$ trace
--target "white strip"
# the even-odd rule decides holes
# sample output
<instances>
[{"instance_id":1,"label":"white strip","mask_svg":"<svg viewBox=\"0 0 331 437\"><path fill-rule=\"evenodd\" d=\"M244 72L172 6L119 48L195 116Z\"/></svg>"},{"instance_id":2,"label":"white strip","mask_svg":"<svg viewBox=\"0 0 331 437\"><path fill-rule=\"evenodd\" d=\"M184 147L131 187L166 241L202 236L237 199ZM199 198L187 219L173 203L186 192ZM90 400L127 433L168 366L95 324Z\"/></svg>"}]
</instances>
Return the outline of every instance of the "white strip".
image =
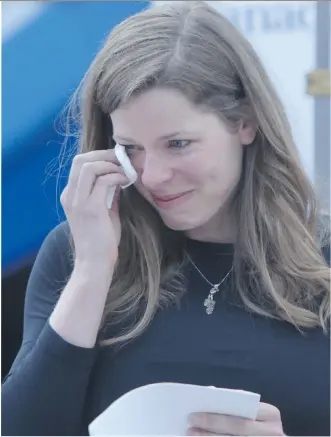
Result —
<instances>
[{"instance_id":1,"label":"white strip","mask_svg":"<svg viewBox=\"0 0 331 437\"><path fill-rule=\"evenodd\" d=\"M43 13L47 6L46 2L36 1L7 1L2 3L2 42L6 42L8 40L14 35L21 30L26 27Z\"/></svg>"}]
</instances>

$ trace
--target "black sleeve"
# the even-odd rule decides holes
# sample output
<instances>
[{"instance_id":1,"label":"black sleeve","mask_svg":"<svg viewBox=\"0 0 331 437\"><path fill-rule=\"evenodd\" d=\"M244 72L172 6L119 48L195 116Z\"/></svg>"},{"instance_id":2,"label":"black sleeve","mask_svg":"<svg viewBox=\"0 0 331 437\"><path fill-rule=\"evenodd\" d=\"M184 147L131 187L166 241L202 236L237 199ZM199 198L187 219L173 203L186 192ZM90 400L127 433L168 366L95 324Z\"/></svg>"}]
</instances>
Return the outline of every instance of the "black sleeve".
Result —
<instances>
[{"instance_id":1,"label":"black sleeve","mask_svg":"<svg viewBox=\"0 0 331 437\"><path fill-rule=\"evenodd\" d=\"M91 349L76 347L63 340L49 325L48 319L71 273L69 230L67 223L63 223L58 226L47 236L38 255L31 273L27 287L24 314L24 330L22 346L2 387L2 430L1 435L40 436L64 435L68 436L81 435L82 431L82 415L90 373L97 353L97 348Z\"/></svg>"}]
</instances>

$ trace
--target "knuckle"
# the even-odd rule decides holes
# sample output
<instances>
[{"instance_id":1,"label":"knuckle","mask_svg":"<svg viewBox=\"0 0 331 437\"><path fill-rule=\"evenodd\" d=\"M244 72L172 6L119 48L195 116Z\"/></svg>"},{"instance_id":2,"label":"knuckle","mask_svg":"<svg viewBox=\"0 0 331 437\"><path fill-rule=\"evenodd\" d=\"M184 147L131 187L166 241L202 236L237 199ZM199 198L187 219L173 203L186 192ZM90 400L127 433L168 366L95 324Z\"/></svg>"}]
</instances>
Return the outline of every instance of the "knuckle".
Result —
<instances>
[{"instance_id":1,"label":"knuckle","mask_svg":"<svg viewBox=\"0 0 331 437\"><path fill-rule=\"evenodd\" d=\"M103 186L107 186L111 184L113 180L113 177L110 175L104 175L99 177L100 184Z\"/></svg>"},{"instance_id":2,"label":"knuckle","mask_svg":"<svg viewBox=\"0 0 331 437\"><path fill-rule=\"evenodd\" d=\"M79 154L75 155L75 156L72 161L72 165L74 166L78 166L82 165L85 159L85 158L83 154Z\"/></svg>"},{"instance_id":3,"label":"knuckle","mask_svg":"<svg viewBox=\"0 0 331 437\"><path fill-rule=\"evenodd\" d=\"M74 212L75 211L79 211L80 207L80 204L76 201L78 200L73 200L72 204L70 206L70 210Z\"/></svg>"},{"instance_id":4,"label":"knuckle","mask_svg":"<svg viewBox=\"0 0 331 437\"><path fill-rule=\"evenodd\" d=\"M109 187L114 185L114 177L111 175L102 175L97 178L97 180L96 184L100 187Z\"/></svg>"},{"instance_id":5,"label":"knuckle","mask_svg":"<svg viewBox=\"0 0 331 437\"><path fill-rule=\"evenodd\" d=\"M281 415L280 410L276 407L272 405L270 405L270 414L274 420L279 421L281 421Z\"/></svg>"},{"instance_id":6,"label":"knuckle","mask_svg":"<svg viewBox=\"0 0 331 437\"><path fill-rule=\"evenodd\" d=\"M68 190L67 185L62 192L60 196L60 201L63 206L65 206L67 203L67 196L68 198L67 193Z\"/></svg>"},{"instance_id":7,"label":"knuckle","mask_svg":"<svg viewBox=\"0 0 331 437\"><path fill-rule=\"evenodd\" d=\"M82 173L89 172L93 172L94 163L92 162L84 162L83 164L82 162L81 171Z\"/></svg>"},{"instance_id":8,"label":"knuckle","mask_svg":"<svg viewBox=\"0 0 331 437\"><path fill-rule=\"evenodd\" d=\"M277 418L277 419L281 420L281 413L279 409L275 407L275 415Z\"/></svg>"}]
</instances>

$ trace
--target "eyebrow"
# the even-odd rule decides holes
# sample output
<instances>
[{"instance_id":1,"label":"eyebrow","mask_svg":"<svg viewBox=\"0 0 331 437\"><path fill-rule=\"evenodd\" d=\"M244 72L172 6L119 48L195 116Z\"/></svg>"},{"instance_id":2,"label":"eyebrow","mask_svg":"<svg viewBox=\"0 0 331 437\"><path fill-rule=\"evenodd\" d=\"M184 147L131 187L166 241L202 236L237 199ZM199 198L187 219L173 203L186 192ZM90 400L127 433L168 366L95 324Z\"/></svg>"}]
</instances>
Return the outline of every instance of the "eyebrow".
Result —
<instances>
[{"instance_id":1,"label":"eyebrow","mask_svg":"<svg viewBox=\"0 0 331 437\"><path fill-rule=\"evenodd\" d=\"M178 131L176 132L175 132L163 135L157 138L157 140L166 140L176 136L183 135L192 135L192 133L190 134L187 132L182 131ZM123 141L124 142L135 142L133 139L127 138L123 136L119 135L113 135L114 140L119 142Z\"/></svg>"}]
</instances>

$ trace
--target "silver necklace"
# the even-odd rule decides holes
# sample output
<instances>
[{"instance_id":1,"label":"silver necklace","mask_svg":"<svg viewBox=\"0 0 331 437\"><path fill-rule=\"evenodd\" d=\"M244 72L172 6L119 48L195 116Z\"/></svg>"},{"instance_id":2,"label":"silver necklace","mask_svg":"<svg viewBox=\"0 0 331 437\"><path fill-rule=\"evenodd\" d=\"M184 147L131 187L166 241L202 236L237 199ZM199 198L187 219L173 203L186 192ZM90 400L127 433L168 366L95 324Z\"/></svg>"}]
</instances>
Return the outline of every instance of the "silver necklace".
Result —
<instances>
[{"instance_id":1,"label":"silver necklace","mask_svg":"<svg viewBox=\"0 0 331 437\"><path fill-rule=\"evenodd\" d=\"M196 265L188 254L187 253L188 258L192 264L205 281L212 287L209 292L209 293L208 297L204 300L204 305L206 308L206 313L209 315L213 313L215 306L216 303L214 299L214 295L219 291L219 288L225 281L229 276L233 270L233 265L231 268L228 272L219 283L215 284L211 283Z\"/></svg>"}]
</instances>

